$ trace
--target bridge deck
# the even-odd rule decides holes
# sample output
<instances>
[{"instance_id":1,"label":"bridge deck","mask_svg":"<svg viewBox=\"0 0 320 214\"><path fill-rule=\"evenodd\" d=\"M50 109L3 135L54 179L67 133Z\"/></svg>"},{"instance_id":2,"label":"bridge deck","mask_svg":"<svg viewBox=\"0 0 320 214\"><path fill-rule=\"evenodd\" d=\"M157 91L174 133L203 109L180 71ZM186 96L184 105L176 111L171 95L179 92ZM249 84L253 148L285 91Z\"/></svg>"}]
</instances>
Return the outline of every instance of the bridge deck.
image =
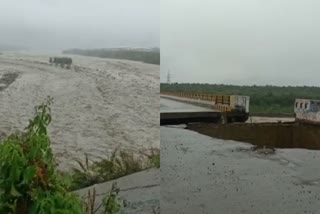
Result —
<instances>
[{"instance_id":1,"label":"bridge deck","mask_svg":"<svg viewBox=\"0 0 320 214\"><path fill-rule=\"evenodd\" d=\"M160 104L160 125L166 125L179 124L200 122L211 123L218 123L222 121L228 122L234 119L236 121L244 117L243 113L239 112L229 112L227 115L218 110L210 108L211 102L198 100L194 100L186 98L174 97L165 95L161 95ZM205 107L199 107L202 106L207 106ZM193 103L195 104L188 104Z\"/></svg>"},{"instance_id":2,"label":"bridge deck","mask_svg":"<svg viewBox=\"0 0 320 214\"><path fill-rule=\"evenodd\" d=\"M188 98L181 97L166 95L162 95L161 93L160 97L166 99L168 99L180 102L192 104L193 107L192 107L194 110L194 106L200 106L206 108L207 110L210 109L213 111L218 111L220 110L213 109L213 103L211 101L207 101L198 99L199 100Z\"/></svg>"}]
</instances>

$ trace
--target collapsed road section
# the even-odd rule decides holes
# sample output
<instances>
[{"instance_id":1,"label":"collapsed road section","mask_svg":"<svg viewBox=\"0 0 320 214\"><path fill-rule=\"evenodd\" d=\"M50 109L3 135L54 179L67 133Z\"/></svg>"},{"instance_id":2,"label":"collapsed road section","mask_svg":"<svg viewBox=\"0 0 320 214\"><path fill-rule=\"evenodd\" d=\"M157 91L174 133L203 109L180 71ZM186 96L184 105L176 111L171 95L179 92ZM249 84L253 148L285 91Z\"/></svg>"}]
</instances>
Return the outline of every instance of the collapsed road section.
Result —
<instances>
[{"instance_id":1,"label":"collapsed road section","mask_svg":"<svg viewBox=\"0 0 320 214\"><path fill-rule=\"evenodd\" d=\"M246 213L250 214L263 213L286 213L290 214L311 213L318 213L320 197L320 174L318 169L320 149L320 126L309 124L319 118L316 101L297 100L295 111L296 118L253 117L245 123L230 123L226 124L197 122L190 122L182 126L161 126L161 171L162 175L161 182L161 211L165 213L183 213L187 214L200 213ZM179 102L175 100L162 97L160 101L160 107L161 113L170 112L194 112L209 111L210 109Z\"/></svg>"},{"instance_id":2,"label":"collapsed road section","mask_svg":"<svg viewBox=\"0 0 320 214\"><path fill-rule=\"evenodd\" d=\"M259 147L276 148L299 148L320 150L320 127L318 126L307 124L303 124L288 122L290 123L269 123L249 124L250 123L241 124L188 124L187 129L195 131L201 134L216 138L227 140L232 140L249 143L255 145Z\"/></svg>"},{"instance_id":3,"label":"collapsed road section","mask_svg":"<svg viewBox=\"0 0 320 214\"><path fill-rule=\"evenodd\" d=\"M223 117L222 116L225 112L184 103L185 100L178 100L181 98L169 97L167 95L162 97L160 102L161 106L161 125L183 124L187 124L187 129L212 137L227 140L232 140L249 143L258 147L277 148L291 148L320 149L320 140L318 136L320 135L320 112L320 101L315 100L299 99L295 100L294 109L297 118L291 118L290 122L284 122L275 120L272 122L252 122L252 117L248 123L223 123ZM199 103L206 104L207 101L200 100ZM237 115L232 116L236 117Z\"/></svg>"}]
</instances>

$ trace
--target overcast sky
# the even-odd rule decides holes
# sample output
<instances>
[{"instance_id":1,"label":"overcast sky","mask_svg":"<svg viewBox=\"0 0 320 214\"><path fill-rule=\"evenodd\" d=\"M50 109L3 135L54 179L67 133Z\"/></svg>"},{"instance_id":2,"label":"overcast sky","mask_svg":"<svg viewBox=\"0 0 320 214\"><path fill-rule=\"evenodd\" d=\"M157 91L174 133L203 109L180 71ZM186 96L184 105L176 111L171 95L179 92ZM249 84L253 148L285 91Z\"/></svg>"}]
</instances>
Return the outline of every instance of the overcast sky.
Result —
<instances>
[{"instance_id":1,"label":"overcast sky","mask_svg":"<svg viewBox=\"0 0 320 214\"><path fill-rule=\"evenodd\" d=\"M278 85L311 85L320 86L320 1L314 0L205 0L198 1L193 0L161 0L161 81L166 81L167 72L171 71L171 82L185 82L218 83L245 85L263 85L267 84Z\"/></svg>"},{"instance_id":2,"label":"overcast sky","mask_svg":"<svg viewBox=\"0 0 320 214\"><path fill-rule=\"evenodd\" d=\"M54 49L77 48L98 48L120 46L135 46L142 47L159 46L160 28L160 0L57 0L0 0L0 46L22 46L34 49Z\"/></svg>"}]
</instances>

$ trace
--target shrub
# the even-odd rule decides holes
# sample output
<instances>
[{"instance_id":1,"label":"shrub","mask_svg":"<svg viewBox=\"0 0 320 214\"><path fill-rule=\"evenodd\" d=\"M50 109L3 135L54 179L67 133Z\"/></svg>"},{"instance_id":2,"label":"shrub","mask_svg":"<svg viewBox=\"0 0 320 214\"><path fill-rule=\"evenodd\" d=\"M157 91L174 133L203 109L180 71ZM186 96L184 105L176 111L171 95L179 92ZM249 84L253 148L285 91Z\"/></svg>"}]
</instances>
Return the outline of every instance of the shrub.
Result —
<instances>
[{"instance_id":1,"label":"shrub","mask_svg":"<svg viewBox=\"0 0 320 214\"><path fill-rule=\"evenodd\" d=\"M105 214L115 214L120 212L120 203L118 199L119 188L114 183L109 194L106 194L101 204L95 208L95 191L88 193L88 199L83 201L75 194L68 191L77 189L117 178L152 167L160 167L160 153L159 149L152 149L142 152L140 156L130 152L115 150L112 154L110 158L95 162L90 163L87 155L84 163L78 160L80 169L74 169L72 174L58 172L56 166L55 160L50 145L50 140L47 132L47 128L52 119L50 106L53 102L50 96L45 104L35 107L34 119L30 120L28 125L23 132L9 135L2 140L0 138L0 213L31 214L80 214L84 213L89 214L94 214L102 207Z\"/></svg>"},{"instance_id":2,"label":"shrub","mask_svg":"<svg viewBox=\"0 0 320 214\"><path fill-rule=\"evenodd\" d=\"M79 198L75 195L66 191L67 187L60 175L57 172L54 157L50 145L50 141L47 132L47 127L51 121L51 111L49 106L53 102L50 97L47 102L35 108L35 115L33 120L30 120L29 124L23 133L17 134L12 134L2 141L0 145L0 213L38 214L59 213L73 213L77 214L82 213L82 204Z\"/></svg>"},{"instance_id":3,"label":"shrub","mask_svg":"<svg viewBox=\"0 0 320 214\"><path fill-rule=\"evenodd\" d=\"M94 187L92 190L88 190L87 199L84 203L85 205L85 213L88 214L102 213L105 214L118 214L120 211L120 202L118 198L119 188L117 187L117 183L113 183L110 192L103 197L102 201L97 207L95 206L96 202L96 190ZM101 213L100 211L102 207L103 211Z\"/></svg>"},{"instance_id":4,"label":"shrub","mask_svg":"<svg viewBox=\"0 0 320 214\"><path fill-rule=\"evenodd\" d=\"M148 150L140 152L140 155L130 152L117 150L114 150L110 157L96 162L90 163L88 156L89 155L85 155L85 161L76 160L79 166L78 168L73 168L71 175L73 182L70 189L74 190L86 187L91 185L108 181L124 176L150 168L154 167L159 168L160 166L160 150L153 148Z\"/></svg>"}]
</instances>

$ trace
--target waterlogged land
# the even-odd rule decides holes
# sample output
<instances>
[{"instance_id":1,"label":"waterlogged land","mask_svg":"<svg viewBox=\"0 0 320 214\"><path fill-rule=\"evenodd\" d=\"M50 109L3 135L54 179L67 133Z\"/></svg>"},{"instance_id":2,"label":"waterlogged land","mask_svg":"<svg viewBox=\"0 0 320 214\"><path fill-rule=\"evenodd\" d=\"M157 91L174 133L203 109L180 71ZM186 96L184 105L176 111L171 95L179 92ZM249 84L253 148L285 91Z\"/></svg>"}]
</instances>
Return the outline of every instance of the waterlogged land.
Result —
<instances>
[{"instance_id":1,"label":"waterlogged land","mask_svg":"<svg viewBox=\"0 0 320 214\"><path fill-rule=\"evenodd\" d=\"M263 214L274 213L293 214L310 213L315 214L319 213L320 195L320 174L319 170L320 154L319 150L293 149L277 149L269 155L262 150L252 150L252 145L240 142L216 139L174 126L169 127L161 127L161 212L166 213L183 213L187 214L200 213L224 213L229 214L238 213L255 214L259 213Z\"/></svg>"},{"instance_id":2,"label":"waterlogged land","mask_svg":"<svg viewBox=\"0 0 320 214\"><path fill-rule=\"evenodd\" d=\"M44 101L48 95L54 98L52 109L53 121L49 129L53 149L61 168L65 170L74 164L73 158L83 158L86 152L92 160L105 157L116 148L126 149L132 151L153 147L159 147L159 99L159 66L137 62L122 60L103 59L92 57L73 56L74 67L70 70L48 65L48 60L51 55L38 55L5 53L0 56L0 137L16 130L21 130L28 124L28 120L32 118L34 106Z\"/></svg>"},{"instance_id":3,"label":"waterlogged land","mask_svg":"<svg viewBox=\"0 0 320 214\"><path fill-rule=\"evenodd\" d=\"M311 129L307 127L289 127L293 124L281 124L277 122L292 122L294 118L277 118L253 117L248 123L254 124L229 124L225 125L211 124L192 124L161 127L161 211L165 213L224 213L228 214L239 213L254 214L281 213L286 214L319 213L320 195L320 174L318 168L320 161L320 150L301 149L309 146L301 147L304 141L300 139L295 142L287 135L294 134L301 135L310 134L311 141L316 142L315 127ZM160 103L161 112L176 111L201 111L200 107L161 98ZM278 148L283 139L281 149L258 148L253 145L265 145L276 144L275 137L278 144L273 146ZM228 140L218 139L214 137L220 137L224 139L231 138L249 142L255 140L252 144ZM281 125L288 126L289 130L281 129ZM290 138L294 145L290 145ZM301 146L298 148L290 148L295 146Z\"/></svg>"}]
</instances>

